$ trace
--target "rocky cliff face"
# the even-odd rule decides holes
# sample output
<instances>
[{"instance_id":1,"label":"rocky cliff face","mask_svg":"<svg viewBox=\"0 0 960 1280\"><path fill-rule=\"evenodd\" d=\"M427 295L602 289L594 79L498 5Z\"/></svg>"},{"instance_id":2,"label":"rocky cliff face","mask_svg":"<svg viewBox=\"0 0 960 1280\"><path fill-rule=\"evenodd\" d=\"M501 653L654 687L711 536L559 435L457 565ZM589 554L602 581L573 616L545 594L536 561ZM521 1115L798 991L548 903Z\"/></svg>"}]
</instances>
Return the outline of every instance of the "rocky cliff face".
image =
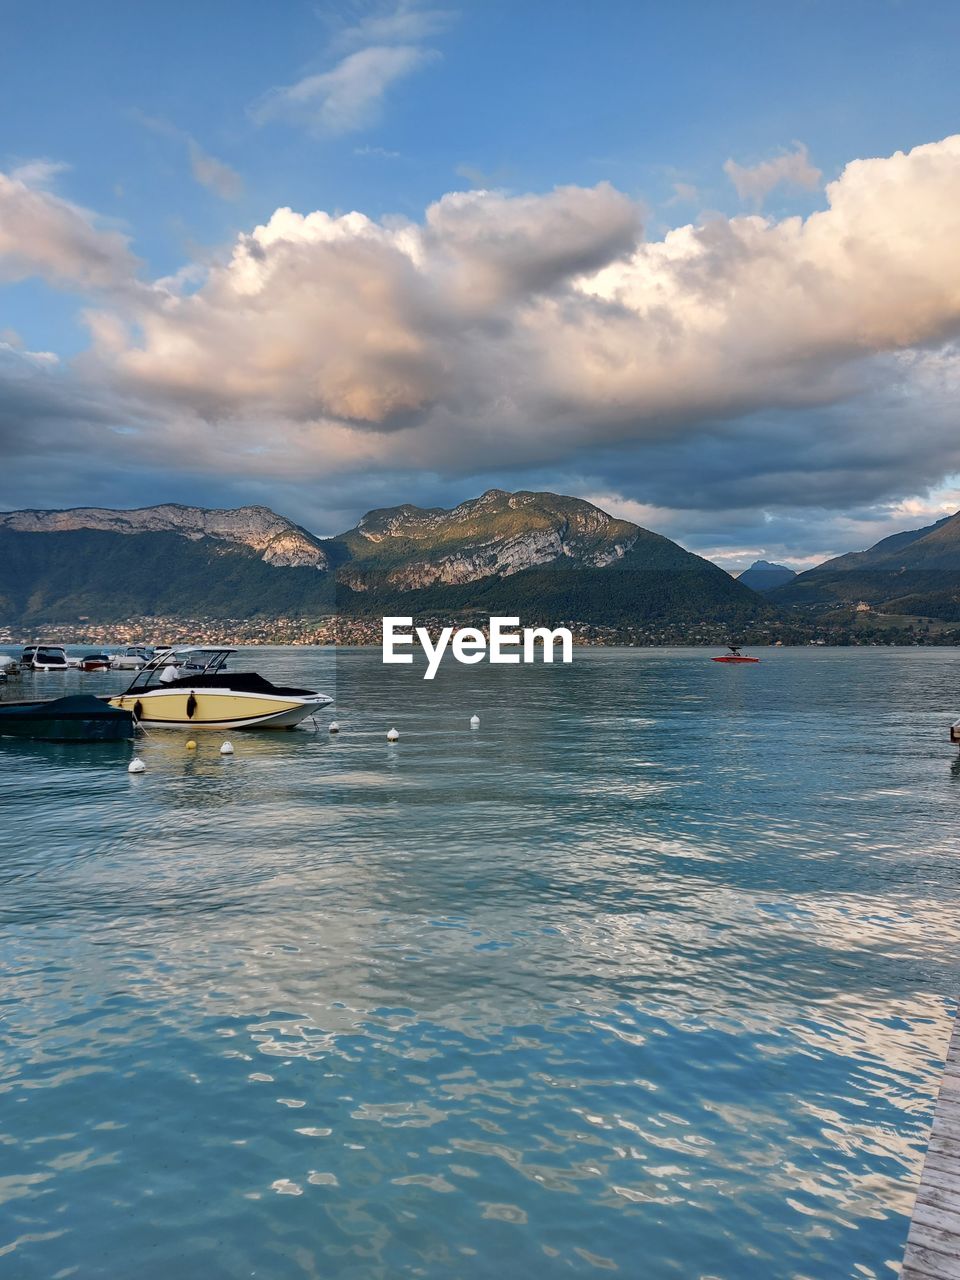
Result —
<instances>
[{"instance_id":1,"label":"rocky cliff face","mask_svg":"<svg viewBox=\"0 0 960 1280\"><path fill-rule=\"evenodd\" d=\"M95 508L81 508L59 511L27 510L0 514L0 527L16 532L53 533L88 530L127 534L159 532L175 532L190 540L198 540L205 537L250 548L266 563L276 567L329 569L329 562L320 540L264 506L251 506L234 509L204 509L171 504L133 510L114 510Z\"/></svg>"},{"instance_id":2,"label":"rocky cliff face","mask_svg":"<svg viewBox=\"0 0 960 1280\"><path fill-rule=\"evenodd\" d=\"M101 509L0 513L0 622L113 621L145 616L195 618L322 618L338 612L359 617L390 613L456 618L516 614L536 624L574 619L603 626L714 620L735 624L770 612L759 598L724 572L666 538L613 517L585 501L553 494L492 490L449 511L405 506L371 512L342 537L321 540L262 506L213 511L169 504L127 512Z\"/></svg>"},{"instance_id":3,"label":"rocky cliff face","mask_svg":"<svg viewBox=\"0 0 960 1280\"><path fill-rule=\"evenodd\" d=\"M375 582L385 582L394 588L411 590L441 584L464 584L496 575L506 577L528 569L563 563L602 569L622 558L635 544L640 533L639 527L612 517L585 501L544 493L489 491L480 497L463 503L451 510L418 508L410 505L373 511L364 516L355 529L337 539L349 548L350 563L339 571L340 581L356 590L366 590Z\"/></svg>"}]
</instances>

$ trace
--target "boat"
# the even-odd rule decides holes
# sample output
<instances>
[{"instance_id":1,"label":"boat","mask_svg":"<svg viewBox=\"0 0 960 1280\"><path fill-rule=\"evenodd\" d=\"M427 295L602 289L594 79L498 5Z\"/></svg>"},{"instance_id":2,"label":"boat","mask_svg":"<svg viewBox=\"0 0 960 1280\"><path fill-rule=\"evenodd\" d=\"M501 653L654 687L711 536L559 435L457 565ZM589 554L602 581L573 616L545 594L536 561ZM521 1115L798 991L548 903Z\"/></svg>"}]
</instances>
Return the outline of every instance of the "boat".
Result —
<instances>
[{"instance_id":1,"label":"boat","mask_svg":"<svg viewBox=\"0 0 960 1280\"><path fill-rule=\"evenodd\" d=\"M61 698L26 702L0 703L0 736L55 742L87 742L120 741L134 737L135 724L132 712L112 707L103 700L89 695L74 695Z\"/></svg>"},{"instance_id":2,"label":"boat","mask_svg":"<svg viewBox=\"0 0 960 1280\"><path fill-rule=\"evenodd\" d=\"M256 672L226 672L223 668L235 649L194 647L175 650L173 665L168 654L158 654L138 672L125 692L109 699L111 705L132 712L136 721L147 728L181 727L203 729L291 728L334 702L328 695L299 687L277 686Z\"/></svg>"},{"instance_id":3,"label":"boat","mask_svg":"<svg viewBox=\"0 0 960 1280\"><path fill-rule=\"evenodd\" d=\"M25 648L20 660L21 668L36 671L67 671L71 665L67 657L65 649L61 646L45 645L36 645Z\"/></svg>"},{"instance_id":4,"label":"boat","mask_svg":"<svg viewBox=\"0 0 960 1280\"><path fill-rule=\"evenodd\" d=\"M131 646L111 656L110 667L115 670L140 670L155 657L153 650L145 646Z\"/></svg>"},{"instance_id":5,"label":"boat","mask_svg":"<svg viewBox=\"0 0 960 1280\"><path fill-rule=\"evenodd\" d=\"M111 659L110 655L102 654L90 654L83 657L79 660L79 666L82 671L89 672L108 670L111 668Z\"/></svg>"},{"instance_id":6,"label":"boat","mask_svg":"<svg viewBox=\"0 0 960 1280\"><path fill-rule=\"evenodd\" d=\"M729 654L718 656L714 656L711 660L715 662L731 664L735 663L746 664L744 663L753 664L758 663L760 659L753 657L741 655L739 646L729 645Z\"/></svg>"},{"instance_id":7,"label":"boat","mask_svg":"<svg viewBox=\"0 0 960 1280\"><path fill-rule=\"evenodd\" d=\"M20 667L20 661L7 653L0 653L0 672L9 675L16 674Z\"/></svg>"}]
</instances>

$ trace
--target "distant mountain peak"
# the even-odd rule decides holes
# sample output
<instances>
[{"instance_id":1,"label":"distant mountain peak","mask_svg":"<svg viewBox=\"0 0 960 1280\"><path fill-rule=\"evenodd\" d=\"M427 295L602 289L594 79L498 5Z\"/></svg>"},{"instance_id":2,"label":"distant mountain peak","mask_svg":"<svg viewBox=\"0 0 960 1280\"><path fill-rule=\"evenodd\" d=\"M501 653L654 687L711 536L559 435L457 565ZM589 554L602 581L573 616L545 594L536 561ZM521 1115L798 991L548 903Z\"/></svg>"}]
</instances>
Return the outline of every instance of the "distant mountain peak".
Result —
<instances>
[{"instance_id":1,"label":"distant mountain peak","mask_svg":"<svg viewBox=\"0 0 960 1280\"><path fill-rule=\"evenodd\" d=\"M326 570L329 562L320 540L265 506L254 505L231 509L208 509L171 503L127 510L92 507L57 510L26 510L0 513L0 527L16 532L55 533L88 530L126 534L173 532L193 541L205 537L250 548L266 563L278 567L309 567Z\"/></svg>"},{"instance_id":2,"label":"distant mountain peak","mask_svg":"<svg viewBox=\"0 0 960 1280\"><path fill-rule=\"evenodd\" d=\"M759 558L737 576L739 582L755 591L764 592L771 591L791 581L797 576L796 571L786 566L764 560Z\"/></svg>"}]
</instances>

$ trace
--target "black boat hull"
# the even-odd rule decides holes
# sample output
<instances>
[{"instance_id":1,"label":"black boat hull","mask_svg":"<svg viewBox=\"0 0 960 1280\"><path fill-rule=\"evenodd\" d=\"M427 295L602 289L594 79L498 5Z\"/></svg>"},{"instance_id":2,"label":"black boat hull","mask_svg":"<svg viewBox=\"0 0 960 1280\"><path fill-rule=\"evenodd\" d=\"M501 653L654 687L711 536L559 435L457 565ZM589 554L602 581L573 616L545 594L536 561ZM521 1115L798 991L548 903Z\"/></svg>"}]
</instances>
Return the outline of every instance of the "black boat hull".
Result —
<instances>
[{"instance_id":1,"label":"black boat hull","mask_svg":"<svg viewBox=\"0 0 960 1280\"><path fill-rule=\"evenodd\" d=\"M0 703L0 736L48 742L115 742L133 738L135 730L132 712L115 709L97 698L82 695L36 702Z\"/></svg>"}]
</instances>

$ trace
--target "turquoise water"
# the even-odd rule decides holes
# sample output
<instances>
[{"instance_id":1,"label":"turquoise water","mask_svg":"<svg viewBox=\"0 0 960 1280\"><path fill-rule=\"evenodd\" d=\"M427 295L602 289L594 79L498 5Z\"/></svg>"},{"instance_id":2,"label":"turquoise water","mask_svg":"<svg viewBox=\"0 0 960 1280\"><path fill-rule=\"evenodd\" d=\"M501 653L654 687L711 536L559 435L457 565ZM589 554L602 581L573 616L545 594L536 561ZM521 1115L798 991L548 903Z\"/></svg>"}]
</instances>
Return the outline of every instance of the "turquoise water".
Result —
<instances>
[{"instance_id":1,"label":"turquoise water","mask_svg":"<svg viewBox=\"0 0 960 1280\"><path fill-rule=\"evenodd\" d=\"M833 1280L891 1275L901 1255L960 975L959 773L946 728L960 711L960 656L948 650L765 650L759 667L722 668L701 651L577 651L572 668L445 667L433 685L367 651L255 650L259 670L335 692L342 732L234 734L235 756L219 757L220 737L157 732L137 747L148 771L128 776L129 746L43 746L0 741L0 1272L25 1280L66 1276L167 1280L571 1277ZM124 676L35 676L40 690L118 687Z\"/></svg>"}]
</instances>

